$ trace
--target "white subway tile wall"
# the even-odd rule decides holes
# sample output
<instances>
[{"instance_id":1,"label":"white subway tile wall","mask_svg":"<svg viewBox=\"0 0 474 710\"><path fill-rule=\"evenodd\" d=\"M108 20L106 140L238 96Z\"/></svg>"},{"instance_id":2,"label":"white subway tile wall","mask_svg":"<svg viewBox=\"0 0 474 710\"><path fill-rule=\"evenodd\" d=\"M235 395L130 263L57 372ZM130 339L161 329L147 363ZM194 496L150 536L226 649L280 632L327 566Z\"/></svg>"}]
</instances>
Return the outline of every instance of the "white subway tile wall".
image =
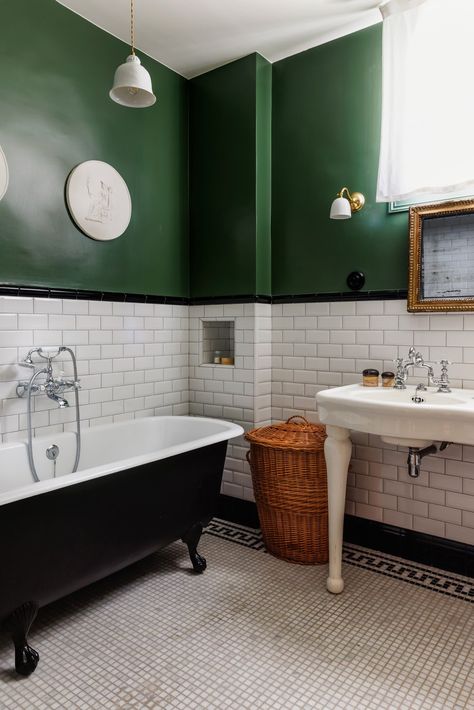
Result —
<instances>
[{"instance_id":1,"label":"white subway tile wall","mask_svg":"<svg viewBox=\"0 0 474 710\"><path fill-rule=\"evenodd\" d=\"M405 357L409 346L418 347L428 362L446 358L453 362L449 369L452 386L474 389L474 316L466 314L407 314L405 300L384 301L286 304L272 305L272 420L281 420L302 412L310 420L317 421L316 393L329 387L361 382L361 371L367 367L393 371L395 357ZM353 455L349 471L346 511L354 515L474 545L474 447L452 445L440 455L423 458L421 478L412 480L407 474L406 450L382 443L379 437L353 432ZM423 380L423 374L409 380L415 383Z\"/></svg>"},{"instance_id":2,"label":"white subway tile wall","mask_svg":"<svg viewBox=\"0 0 474 710\"><path fill-rule=\"evenodd\" d=\"M4 442L26 437L26 401L15 396L17 381L28 377L29 371L16 365L33 345L71 345L77 356L82 388L80 396L83 427L154 414L189 414L223 418L238 422L247 430L298 414L317 421L316 394L321 389L360 381L362 369L369 366L393 370L393 358L406 355L409 345L419 348L427 360L449 359L452 385L474 389L474 316L470 314L407 314L405 301L375 301L270 305L264 304L238 304L203 306L178 306L32 298L0 297L0 438ZM443 454L423 458L421 478L411 480L406 473L406 451L382 443L378 437L353 432L354 447L348 482L347 509L348 513L467 543L474 544L474 447L451 445ZM235 341L235 366L203 364L203 321L233 321ZM229 443L222 491L229 495L253 501L251 478L246 456L248 447L243 437ZM33 422L36 436L74 428L74 408L60 410L46 397L35 396ZM63 368L70 375L70 364L65 360Z\"/></svg>"},{"instance_id":3,"label":"white subway tile wall","mask_svg":"<svg viewBox=\"0 0 474 710\"><path fill-rule=\"evenodd\" d=\"M246 431L271 422L271 305L258 304L241 304L198 306L190 306L190 413L196 415L225 418L241 424ZM246 457L248 448L243 437L229 441L228 452L223 479L222 492L228 495L254 501L250 470ZM234 325L235 366L212 365L206 364L204 358L203 323L225 321L232 318Z\"/></svg>"},{"instance_id":4,"label":"white subway tile wall","mask_svg":"<svg viewBox=\"0 0 474 710\"><path fill-rule=\"evenodd\" d=\"M26 398L19 399L16 394L17 381L28 379L32 371L18 365L31 347L45 345L68 345L76 354L80 381L81 426L86 427L150 415L188 413L188 306L181 306L31 298L0 297L0 393L2 404L0 423L0 435L3 443L26 437ZM35 436L45 435L74 427L75 407L59 410L56 404L42 395L33 395L33 424ZM57 367L72 375L71 362L65 357ZM74 393L64 395L73 405Z\"/></svg>"}]
</instances>

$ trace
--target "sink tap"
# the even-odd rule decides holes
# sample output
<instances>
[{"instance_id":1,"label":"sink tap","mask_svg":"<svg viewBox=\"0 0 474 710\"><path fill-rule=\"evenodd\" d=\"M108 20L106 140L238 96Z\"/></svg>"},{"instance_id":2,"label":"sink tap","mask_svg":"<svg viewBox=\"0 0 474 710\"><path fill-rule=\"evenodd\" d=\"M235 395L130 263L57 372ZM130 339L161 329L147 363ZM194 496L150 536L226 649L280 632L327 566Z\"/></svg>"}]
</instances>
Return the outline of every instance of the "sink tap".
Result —
<instances>
[{"instance_id":1,"label":"sink tap","mask_svg":"<svg viewBox=\"0 0 474 710\"><path fill-rule=\"evenodd\" d=\"M434 372L433 367L429 364L424 362L424 358L420 352L416 352L415 348L412 345L409 350L407 359L397 358L395 362L397 366L397 370L395 380L395 389L406 389L406 381L408 377L408 372L409 368L425 368L427 371L429 384L437 384L434 378Z\"/></svg>"}]
</instances>

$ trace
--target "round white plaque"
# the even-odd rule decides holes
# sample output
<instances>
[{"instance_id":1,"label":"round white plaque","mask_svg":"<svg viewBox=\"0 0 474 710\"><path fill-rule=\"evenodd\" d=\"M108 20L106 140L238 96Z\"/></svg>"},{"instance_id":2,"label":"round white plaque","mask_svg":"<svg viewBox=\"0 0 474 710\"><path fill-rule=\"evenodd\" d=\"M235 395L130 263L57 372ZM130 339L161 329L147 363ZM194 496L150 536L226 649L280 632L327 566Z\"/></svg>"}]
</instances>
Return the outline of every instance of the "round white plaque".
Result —
<instances>
[{"instance_id":1,"label":"round white plaque","mask_svg":"<svg viewBox=\"0 0 474 710\"><path fill-rule=\"evenodd\" d=\"M71 215L78 228L88 236L96 240L112 240L122 235L129 225L132 210L130 193L125 182L119 173L110 165L102 161L90 160L80 164L73 169L68 177L66 185L66 200Z\"/></svg>"},{"instance_id":2,"label":"round white plaque","mask_svg":"<svg viewBox=\"0 0 474 710\"><path fill-rule=\"evenodd\" d=\"M5 155L0 145L0 200L3 198L7 190L9 181L9 175L8 164Z\"/></svg>"}]
</instances>

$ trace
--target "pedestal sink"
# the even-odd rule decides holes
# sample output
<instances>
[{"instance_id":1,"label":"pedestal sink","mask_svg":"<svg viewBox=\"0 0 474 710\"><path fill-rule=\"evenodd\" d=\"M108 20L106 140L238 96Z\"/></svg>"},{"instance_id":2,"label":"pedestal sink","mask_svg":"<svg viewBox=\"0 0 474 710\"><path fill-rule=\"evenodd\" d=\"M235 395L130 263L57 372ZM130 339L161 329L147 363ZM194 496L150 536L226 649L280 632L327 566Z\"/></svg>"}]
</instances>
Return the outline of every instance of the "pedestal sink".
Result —
<instances>
[{"instance_id":1,"label":"pedestal sink","mask_svg":"<svg viewBox=\"0 0 474 710\"><path fill-rule=\"evenodd\" d=\"M415 386L408 386L404 389L366 387L357 384L330 389L317 393L317 400L320 421L326 425L328 434L325 445L328 481L329 544L329 575L326 588L333 593L341 593L344 587L341 570L343 525L347 475L352 450L350 429L378 435L386 442L409 447L423 447L434 441L446 441L474 445L474 390L452 389L450 393L438 392L433 388L418 393L423 402L414 402Z\"/></svg>"}]
</instances>

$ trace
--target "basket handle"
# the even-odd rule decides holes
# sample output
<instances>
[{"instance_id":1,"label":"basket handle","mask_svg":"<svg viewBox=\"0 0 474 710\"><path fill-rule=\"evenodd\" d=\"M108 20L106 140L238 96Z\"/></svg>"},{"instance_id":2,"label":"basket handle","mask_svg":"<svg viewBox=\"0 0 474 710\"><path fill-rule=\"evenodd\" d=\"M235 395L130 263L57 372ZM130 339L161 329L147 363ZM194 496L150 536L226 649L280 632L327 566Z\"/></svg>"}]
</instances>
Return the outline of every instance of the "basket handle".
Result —
<instances>
[{"instance_id":1,"label":"basket handle","mask_svg":"<svg viewBox=\"0 0 474 710\"><path fill-rule=\"evenodd\" d=\"M246 459L250 467L252 466L251 460L251 456L250 449L248 449L246 453Z\"/></svg>"},{"instance_id":2,"label":"basket handle","mask_svg":"<svg viewBox=\"0 0 474 710\"><path fill-rule=\"evenodd\" d=\"M310 423L304 416L300 415L294 415L289 418L288 418L286 422L287 424L291 422L292 420L299 419L303 420L303 421L306 425L310 426Z\"/></svg>"}]
</instances>

